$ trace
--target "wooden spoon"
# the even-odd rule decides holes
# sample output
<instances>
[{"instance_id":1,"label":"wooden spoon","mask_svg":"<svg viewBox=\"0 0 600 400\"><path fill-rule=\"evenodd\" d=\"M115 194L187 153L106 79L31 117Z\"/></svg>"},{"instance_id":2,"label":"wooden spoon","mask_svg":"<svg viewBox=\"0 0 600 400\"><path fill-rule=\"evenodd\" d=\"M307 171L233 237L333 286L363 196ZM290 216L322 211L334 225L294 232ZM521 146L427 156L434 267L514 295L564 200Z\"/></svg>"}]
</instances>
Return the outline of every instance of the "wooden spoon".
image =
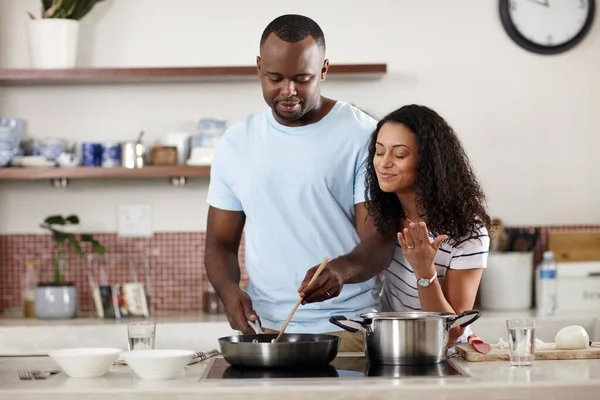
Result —
<instances>
[{"instance_id":1,"label":"wooden spoon","mask_svg":"<svg viewBox=\"0 0 600 400\"><path fill-rule=\"evenodd\" d=\"M291 319L297 309L301 303L304 297L299 297L299 298L280 331L273 343L277 343L283 334ZM328 257L325 257L321 264L309 282L308 286L314 282L328 263L329 259Z\"/></svg>"}]
</instances>

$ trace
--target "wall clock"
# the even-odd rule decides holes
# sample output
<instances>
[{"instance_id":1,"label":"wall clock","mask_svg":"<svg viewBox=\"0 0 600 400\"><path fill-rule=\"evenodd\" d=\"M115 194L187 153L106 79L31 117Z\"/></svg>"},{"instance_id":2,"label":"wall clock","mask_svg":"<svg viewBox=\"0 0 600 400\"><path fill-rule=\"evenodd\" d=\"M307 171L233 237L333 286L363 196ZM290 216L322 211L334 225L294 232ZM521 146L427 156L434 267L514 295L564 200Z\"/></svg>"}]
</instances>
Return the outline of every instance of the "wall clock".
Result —
<instances>
[{"instance_id":1,"label":"wall clock","mask_svg":"<svg viewBox=\"0 0 600 400\"><path fill-rule=\"evenodd\" d=\"M595 12L595 0L499 0L499 11L502 24L510 38L520 46L529 51L540 54L557 54L569 50L582 41L589 31L594 20Z\"/></svg>"}]
</instances>

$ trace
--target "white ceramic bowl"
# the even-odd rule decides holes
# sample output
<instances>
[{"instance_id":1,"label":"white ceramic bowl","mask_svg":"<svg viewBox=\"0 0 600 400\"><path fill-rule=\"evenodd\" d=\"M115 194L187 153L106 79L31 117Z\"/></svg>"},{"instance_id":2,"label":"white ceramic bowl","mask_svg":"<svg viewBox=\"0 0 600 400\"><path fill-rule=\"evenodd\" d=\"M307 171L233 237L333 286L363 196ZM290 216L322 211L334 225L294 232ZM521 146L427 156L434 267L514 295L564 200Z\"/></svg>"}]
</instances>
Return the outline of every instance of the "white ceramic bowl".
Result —
<instances>
[{"instance_id":1,"label":"white ceramic bowl","mask_svg":"<svg viewBox=\"0 0 600 400\"><path fill-rule=\"evenodd\" d=\"M121 357L133 370L141 379L152 380L161 380L172 379L178 376L183 372L184 368L191 360L195 352L188 350L172 350L160 349L158 350L138 350L125 352L121 353Z\"/></svg>"},{"instance_id":2,"label":"white ceramic bowl","mask_svg":"<svg viewBox=\"0 0 600 400\"><path fill-rule=\"evenodd\" d=\"M75 348L73 349L62 349L49 352L48 354L61 368L69 377L76 378L94 378L103 376L110 368L124 350L115 348Z\"/></svg>"}]
</instances>

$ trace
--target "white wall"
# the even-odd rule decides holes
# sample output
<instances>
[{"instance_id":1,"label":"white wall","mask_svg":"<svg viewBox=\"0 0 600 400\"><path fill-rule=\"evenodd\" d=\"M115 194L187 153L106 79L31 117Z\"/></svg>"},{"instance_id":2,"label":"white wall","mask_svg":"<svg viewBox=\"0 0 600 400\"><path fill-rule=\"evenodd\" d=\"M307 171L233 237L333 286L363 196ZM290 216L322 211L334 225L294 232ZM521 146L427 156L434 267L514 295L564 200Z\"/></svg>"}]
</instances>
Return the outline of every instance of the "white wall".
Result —
<instances>
[{"instance_id":1,"label":"white wall","mask_svg":"<svg viewBox=\"0 0 600 400\"><path fill-rule=\"evenodd\" d=\"M108 0L98 6L82 23L81 66L250 65L255 61L260 34L269 21L282 13L301 12L318 20L326 35L329 59L337 63L388 62L389 74L380 81L348 82L327 82L324 94L351 102L378 116L410 102L432 106L447 118L459 133L489 199L490 212L510 224L571 224L600 223L600 186L596 177L600 164L596 156L600 143L597 120L600 110L600 17L585 42L564 55L545 57L526 52L511 42L500 24L496 0L375 0L371 2L339 0L306 0L296 5L275 0L261 1L259 7L248 1L154 0ZM77 140L130 139L142 128L153 139L169 131L184 129L193 132L200 117L218 117L233 121L264 107L258 82L239 83L216 83L0 88L0 114L26 117L30 136L38 137L59 135ZM35 232L38 221L52 212L78 212L87 225L98 231L115 231L117 203L139 201L153 204L156 231L184 231L205 229L207 180L200 180L185 188L174 188L161 181L128 181L77 181L65 190L52 189L47 182L0 183L0 232ZM4 67L28 67L25 9L37 11L39 0L0 0L0 65Z\"/></svg>"}]
</instances>

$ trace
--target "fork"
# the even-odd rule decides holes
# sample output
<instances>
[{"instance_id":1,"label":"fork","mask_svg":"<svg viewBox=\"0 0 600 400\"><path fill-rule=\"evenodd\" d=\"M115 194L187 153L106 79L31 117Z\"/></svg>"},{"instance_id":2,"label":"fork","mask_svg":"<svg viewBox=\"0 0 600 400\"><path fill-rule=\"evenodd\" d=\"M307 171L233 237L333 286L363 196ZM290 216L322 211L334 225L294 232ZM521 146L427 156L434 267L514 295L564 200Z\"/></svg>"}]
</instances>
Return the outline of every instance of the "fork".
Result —
<instances>
[{"instance_id":1,"label":"fork","mask_svg":"<svg viewBox=\"0 0 600 400\"><path fill-rule=\"evenodd\" d=\"M217 350L213 349L205 353L203 352L196 352L192 359L186 366L190 366L204 361L210 358L221 355L221 353Z\"/></svg>"},{"instance_id":2,"label":"fork","mask_svg":"<svg viewBox=\"0 0 600 400\"><path fill-rule=\"evenodd\" d=\"M213 349L205 353L200 351L200 352L195 353L192 359L192 363L201 362L206 360L209 358L220 355L221 353L217 350Z\"/></svg>"},{"instance_id":3,"label":"fork","mask_svg":"<svg viewBox=\"0 0 600 400\"><path fill-rule=\"evenodd\" d=\"M47 375L41 371L39 370L33 369L35 370L29 370L29 371L34 378L34 379L38 380L43 380L47 379Z\"/></svg>"},{"instance_id":4,"label":"fork","mask_svg":"<svg viewBox=\"0 0 600 400\"><path fill-rule=\"evenodd\" d=\"M44 380L48 378L47 374L39 370L35 369L32 370L28 369L22 369L18 370L18 375L21 380L31 380L32 378L38 380ZM52 375L58 373L58 371L50 371L49 370L48 375Z\"/></svg>"},{"instance_id":5,"label":"fork","mask_svg":"<svg viewBox=\"0 0 600 400\"><path fill-rule=\"evenodd\" d=\"M20 380L31 380L32 378L28 370L20 369L17 371Z\"/></svg>"}]
</instances>

